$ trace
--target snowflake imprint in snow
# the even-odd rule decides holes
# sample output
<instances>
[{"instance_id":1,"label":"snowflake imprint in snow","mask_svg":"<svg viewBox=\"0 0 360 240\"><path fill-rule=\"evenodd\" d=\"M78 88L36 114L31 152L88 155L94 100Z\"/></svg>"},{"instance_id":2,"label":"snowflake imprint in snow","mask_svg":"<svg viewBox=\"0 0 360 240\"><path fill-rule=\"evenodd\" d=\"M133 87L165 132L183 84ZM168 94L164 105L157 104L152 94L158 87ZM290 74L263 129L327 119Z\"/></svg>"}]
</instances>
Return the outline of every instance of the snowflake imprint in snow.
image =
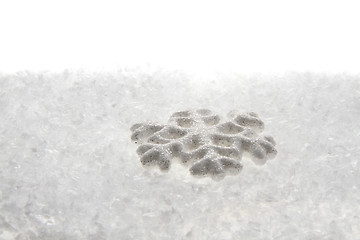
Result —
<instances>
[{"instance_id":1,"label":"snowflake imprint in snow","mask_svg":"<svg viewBox=\"0 0 360 240\"><path fill-rule=\"evenodd\" d=\"M228 117L230 121L221 123L221 118L207 109L198 109L200 110L176 112L171 116L167 125L163 125L152 123L146 123L134 124L131 128L132 133L131 140L140 145L137 150L141 163L145 166L156 166L163 171L168 171L171 165L172 159L177 159L184 165L188 167L191 174L197 177L210 177L215 180L221 180L227 175L237 175L242 169L241 159L244 154L248 154L255 164L260 165L265 164L267 160L275 157L277 153L274 139L270 136L261 136L258 134L264 130L264 124L260 119L256 113L239 113L235 111L229 112Z\"/></svg>"}]
</instances>

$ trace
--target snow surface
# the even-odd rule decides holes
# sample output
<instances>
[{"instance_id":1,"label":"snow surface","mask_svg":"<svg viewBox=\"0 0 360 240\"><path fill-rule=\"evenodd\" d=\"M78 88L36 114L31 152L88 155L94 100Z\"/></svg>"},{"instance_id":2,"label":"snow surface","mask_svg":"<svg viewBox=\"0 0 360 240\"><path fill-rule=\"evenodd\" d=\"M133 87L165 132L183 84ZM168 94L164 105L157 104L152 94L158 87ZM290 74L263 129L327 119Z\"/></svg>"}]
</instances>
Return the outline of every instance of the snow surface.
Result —
<instances>
[{"instance_id":1,"label":"snow surface","mask_svg":"<svg viewBox=\"0 0 360 240\"><path fill-rule=\"evenodd\" d=\"M202 77L175 71L132 69L124 69L111 73L88 73L84 71L65 71L61 73L41 72L36 73L26 72L0 76L0 239L265 239L360 239L360 76L301 73L290 73L279 76L220 74ZM260 168L247 159L246 167L238 176L228 177L219 183L208 179L195 179L174 163L168 174L142 168L136 153L136 146L130 140L130 126L136 122L150 121L165 122L168 115L176 111L198 108L209 108L223 115L233 109L257 112L265 123L265 135L268 131L276 139L278 156Z\"/></svg>"}]
</instances>

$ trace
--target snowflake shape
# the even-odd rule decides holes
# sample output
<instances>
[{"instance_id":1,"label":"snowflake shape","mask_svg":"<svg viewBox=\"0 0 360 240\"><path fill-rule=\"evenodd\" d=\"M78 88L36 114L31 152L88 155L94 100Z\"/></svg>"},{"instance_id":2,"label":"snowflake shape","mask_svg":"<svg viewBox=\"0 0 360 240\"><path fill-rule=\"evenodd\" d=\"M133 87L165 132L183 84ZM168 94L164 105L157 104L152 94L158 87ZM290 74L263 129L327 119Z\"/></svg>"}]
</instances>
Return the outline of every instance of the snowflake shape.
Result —
<instances>
[{"instance_id":1,"label":"snowflake shape","mask_svg":"<svg viewBox=\"0 0 360 240\"><path fill-rule=\"evenodd\" d=\"M204 177L208 176L215 180L221 180L227 175L237 175L242 169L241 159L244 154L248 154L255 164L260 165L265 164L267 160L275 157L277 153L274 139L270 136L261 136L258 134L264 130L264 124L260 119L256 113L240 113L236 111L231 111L228 115L229 121L221 123L221 118L207 109L200 109L192 111L182 111L172 114L167 125L162 125L151 123L144 123L136 124L131 127L132 134L131 138L136 144L140 144L137 150L141 163L145 166L156 166L163 171L168 171L171 165L172 159L178 159L183 165L188 166L191 174L197 177Z\"/></svg>"}]
</instances>

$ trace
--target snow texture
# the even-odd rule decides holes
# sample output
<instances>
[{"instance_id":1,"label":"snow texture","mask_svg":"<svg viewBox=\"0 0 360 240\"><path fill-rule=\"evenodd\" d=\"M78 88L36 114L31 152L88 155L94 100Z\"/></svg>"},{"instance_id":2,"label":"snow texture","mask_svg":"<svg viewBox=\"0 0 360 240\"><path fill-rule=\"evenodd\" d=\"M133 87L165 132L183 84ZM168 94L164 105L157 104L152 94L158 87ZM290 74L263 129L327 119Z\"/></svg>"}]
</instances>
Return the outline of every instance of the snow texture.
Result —
<instances>
[{"instance_id":1,"label":"snow texture","mask_svg":"<svg viewBox=\"0 0 360 240\"><path fill-rule=\"evenodd\" d=\"M189 110L176 112L169 118L169 125L162 125L151 123L145 123L135 124L129 129L133 132L131 139L136 143L141 143L141 146L137 149L137 153L141 156L140 161L145 166L158 166L160 170L165 171L170 170L171 160L175 158L179 159L182 164L190 166L189 172L193 175L199 177L204 177L209 176L215 180L221 180L227 175L237 175L243 167L240 163L243 153L247 152L255 163L259 165L265 164L268 159L272 159L276 156L275 141L271 136L260 137L256 132L261 132L264 128L264 124L256 113L238 113L232 110L228 115L231 120L221 124L221 117L208 109L199 109L194 111Z\"/></svg>"},{"instance_id":2,"label":"snow texture","mask_svg":"<svg viewBox=\"0 0 360 240\"><path fill-rule=\"evenodd\" d=\"M337 74L289 73L277 76L252 75L248 76L232 73L203 76L174 71L139 69L122 69L112 73L90 73L82 71L65 71L61 73L41 72L21 72L9 75L0 74L0 239L97 239L263 239L360 239L360 76ZM171 113L182 109L212 109L222 116L234 108L244 112L254 111L259 114L277 143L276 148L278 152L276 158L259 167L244 157L241 162L246 166L237 177L226 177L221 181L214 181L210 178L195 178L179 164L171 165L171 175L140 167L135 145L129 139L129 128L136 123L146 121L162 122Z\"/></svg>"}]
</instances>

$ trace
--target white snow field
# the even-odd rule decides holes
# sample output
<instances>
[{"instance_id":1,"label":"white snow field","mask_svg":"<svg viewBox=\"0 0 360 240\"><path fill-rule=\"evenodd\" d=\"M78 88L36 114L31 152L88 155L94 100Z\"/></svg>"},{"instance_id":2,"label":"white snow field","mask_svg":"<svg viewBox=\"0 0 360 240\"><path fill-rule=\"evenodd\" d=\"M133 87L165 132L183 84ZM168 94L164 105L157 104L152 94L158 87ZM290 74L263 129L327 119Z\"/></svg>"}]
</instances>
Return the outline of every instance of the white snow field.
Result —
<instances>
[{"instance_id":1,"label":"white snow field","mask_svg":"<svg viewBox=\"0 0 360 240\"><path fill-rule=\"evenodd\" d=\"M67 239L229 239L277 239L360 239L360 76L341 74L289 73L281 75L263 75L217 74L202 77L177 71L124 69L116 72L91 73L84 71L47 72L4 74L0 75L0 239ZM226 176L222 181L194 178L181 165L173 164L167 174L154 169L147 169L142 166L136 153L137 146L130 141L130 128L135 122L152 121L164 124L174 111L207 108L224 116L232 109L257 112L265 124L265 133L274 136L278 155L261 167L246 158L242 160L244 167L238 176Z\"/></svg>"}]
</instances>

